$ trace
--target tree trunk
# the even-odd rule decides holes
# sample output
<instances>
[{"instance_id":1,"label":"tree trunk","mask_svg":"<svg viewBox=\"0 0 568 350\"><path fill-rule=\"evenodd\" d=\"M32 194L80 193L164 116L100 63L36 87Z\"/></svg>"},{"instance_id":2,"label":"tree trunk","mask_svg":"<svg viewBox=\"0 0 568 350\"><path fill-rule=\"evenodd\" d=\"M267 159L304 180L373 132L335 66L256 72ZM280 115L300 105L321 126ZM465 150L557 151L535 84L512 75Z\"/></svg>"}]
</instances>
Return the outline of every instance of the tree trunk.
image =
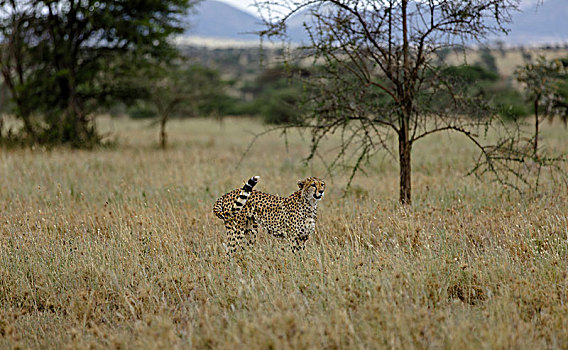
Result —
<instances>
[{"instance_id":1,"label":"tree trunk","mask_svg":"<svg viewBox=\"0 0 568 350\"><path fill-rule=\"evenodd\" d=\"M17 108L16 115L17 118L21 119L24 125L24 129L31 138L35 140L35 132L32 123L30 119L30 112L28 112L25 101L20 97L19 92L14 83L12 79L8 70L3 70L2 74L4 82L9 90L12 98L16 104Z\"/></svg>"},{"instance_id":2,"label":"tree trunk","mask_svg":"<svg viewBox=\"0 0 568 350\"><path fill-rule=\"evenodd\" d=\"M0 83L0 113L2 113L5 105L5 90L4 83Z\"/></svg>"},{"instance_id":3,"label":"tree trunk","mask_svg":"<svg viewBox=\"0 0 568 350\"><path fill-rule=\"evenodd\" d=\"M539 105L538 100L539 102L539 97L537 97L534 102L535 116L535 126L534 145L534 156L537 157L538 144L539 126Z\"/></svg>"},{"instance_id":4,"label":"tree trunk","mask_svg":"<svg viewBox=\"0 0 568 350\"><path fill-rule=\"evenodd\" d=\"M0 139L2 138L3 126L3 117L5 102L4 104L5 98L5 89L3 85L1 83L0 86Z\"/></svg>"},{"instance_id":5,"label":"tree trunk","mask_svg":"<svg viewBox=\"0 0 568 350\"><path fill-rule=\"evenodd\" d=\"M403 57L403 79L400 91L401 112L399 116L399 124L400 128L398 132L399 140L400 191L399 201L404 205L411 205L411 150L412 142L409 137L409 126L411 118L412 108L412 99L409 94L410 86L410 71L409 48L407 22L407 0L402 0L402 13Z\"/></svg>"},{"instance_id":6,"label":"tree trunk","mask_svg":"<svg viewBox=\"0 0 568 350\"><path fill-rule=\"evenodd\" d=\"M411 153L412 143L408 139L408 134L401 131L399 134L399 155L400 177L400 195L399 199L402 204L407 205L411 205Z\"/></svg>"},{"instance_id":7,"label":"tree trunk","mask_svg":"<svg viewBox=\"0 0 568 350\"><path fill-rule=\"evenodd\" d=\"M167 145L167 136L166 131L167 115L162 115L160 122L160 147L163 149L165 149Z\"/></svg>"},{"instance_id":8,"label":"tree trunk","mask_svg":"<svg viewBox=\"0 0 568 350\"><path fill-rule=\"evenodd\" d=\"M18 107L18 110L15 117L19 117L22 121L24 125L24 128L28 136L34 140L37 140L36 136L32 121L31 121L30 117L31 113L28 112L24 102L23 104L20 99L16 99L16 103Z\"/></svg>"}]
</instances>

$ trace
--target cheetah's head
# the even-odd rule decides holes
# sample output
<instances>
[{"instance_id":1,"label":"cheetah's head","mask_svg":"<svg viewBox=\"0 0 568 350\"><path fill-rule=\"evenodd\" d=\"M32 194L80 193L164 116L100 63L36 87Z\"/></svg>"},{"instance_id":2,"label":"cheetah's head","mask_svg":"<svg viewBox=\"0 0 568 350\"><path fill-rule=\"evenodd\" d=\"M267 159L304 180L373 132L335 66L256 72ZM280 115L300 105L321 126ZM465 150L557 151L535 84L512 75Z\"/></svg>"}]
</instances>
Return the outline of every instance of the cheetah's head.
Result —
<instances>
[{"instance_id":1,"label":"cheetah's head","mask_svg":"<svg viewBox=\"0 0 568 350\"><path fill-rule=\"evenodd\" d=\"M300 181L298 181L298 185L303 196L311 202L316 202L323 199L326 186L325 182L321 179L314 177L310 177Z\"/></svg>"}]
</instances>

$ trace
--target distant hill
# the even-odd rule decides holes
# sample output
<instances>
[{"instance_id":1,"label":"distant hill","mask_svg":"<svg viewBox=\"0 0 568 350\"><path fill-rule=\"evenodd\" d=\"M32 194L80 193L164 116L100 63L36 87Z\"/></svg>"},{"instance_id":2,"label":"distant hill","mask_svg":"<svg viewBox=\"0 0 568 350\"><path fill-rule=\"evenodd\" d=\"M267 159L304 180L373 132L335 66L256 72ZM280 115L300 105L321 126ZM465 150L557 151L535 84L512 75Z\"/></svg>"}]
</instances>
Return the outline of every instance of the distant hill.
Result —
<instances>
[{"instance_id":1,"label":"distant hill","mask_svg":"<svg viewBox=\"0 0 568 350\"><path fill-rule=\"evenodd\" d=\"M544 3L538 6L534 5L524 7L521 12L515 14L510 34L491 38L492 41L498 40L512 46L525 45L568 44L568 0L544 0ZM232 39L242 41L258 42L258 36L252 33L262 29L261 20L253 15L222 2L213 0L205 0L196 9L196 13L189 17L190 28L186 32L186 36L196 36L201 38ZM307 41L307 36L303 27L303 22L310 19L306 13L300 13L290 20L288 32L293 42Z\"/></svg>"},{"instance_id":2,"label":"distant hill","mask_svg":"<svg viewBox=\"0 0 568 350\"><path fill-rule=\"evenodd\" d=\"M252 33L262 28L260 19L246 12L220 1L208 0L200 3L195 10L196 12L189 17L189 28L185 34L191 36L218 38L245 40L254 40L258 41L258 36Z\"/></svg>"}]
</instances>

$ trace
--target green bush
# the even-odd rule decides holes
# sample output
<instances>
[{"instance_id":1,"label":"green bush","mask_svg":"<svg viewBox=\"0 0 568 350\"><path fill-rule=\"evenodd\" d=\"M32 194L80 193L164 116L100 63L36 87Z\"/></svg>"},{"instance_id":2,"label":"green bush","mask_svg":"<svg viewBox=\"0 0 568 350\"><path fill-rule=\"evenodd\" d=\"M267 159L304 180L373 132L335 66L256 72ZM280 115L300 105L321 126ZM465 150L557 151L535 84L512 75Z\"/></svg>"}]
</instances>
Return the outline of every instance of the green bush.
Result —
<instances>
[{"instance_id":1,"label":"green bush","mask_svg":"<svg viewBox=\"0 0 568 350\"><path fill-rule=\"evenodd\" d=\"M525 117L532 113L531 106L528 105L520 92L508 84L500 82L496 84L484 84L479 91L478 94L486 99L499 115L505 119L514 120Z\"/></svg>"},{"instance_id":2,"label":"green bush","mask_svg":"<svg viewBox=\"0 0 568 350\"><path fill-rule=\"evenodd\" d=\"M500 84L488 87L486 92L487 96L491 98L492 104L497 110L500 116L506 119L515 120L529 115L534 112L524 99L521 93L510 85Z\"/></svg>"},{"instance_id":3,"label":"green bush","mask_svg":"<svg viewBox=\"0 0 568 350\"><path fill-rule=\"evenodd\" d=\"M482 82L494 82L498 81L499 77L497 73L488 70L478 65L460 65L458 66L451 66L445 67L442 71L442 75L449 78L456 82L462 82L466 84L472 84Z\"/></svg>"},{"instance_id":4,"label":"green bush","mask_svg":"<svg viewBox=\"0 0 568 350\"><path fill-rule=\"evenodd\" d=\"M143 103L138 103L128 108L127 112L130 117L134 119L149 119L154 118L158 115L157 114L155 110L147 106Z\"/></svg>"},{"instance_id":5,"label":"green bush","mask_svg":"<svg viewBox=\"0 0 568 350\"><path fill-rule=\"evenodd\" d=\"M269 68L262 72L254 82L246 84L243 90L253 94L253 101L249 102L245 102L236 106L235 111L240 114L261 116L264 122L268 124L292 124L300 122L302 113L303 88L298 76L305 76L311 73L307 70L296 67L277 66Z\"/></svg>"},{"instance_id":6,"label":"green bush","mask_svg":"<svg viewBox=\"0 0 568 350\"><path fill-rule=\"evenodd\" d=\"M441 77L448 80L451 84L463 84L462 89L465 89L470 96L477 96L486 98L496 110L499 115L506 119L516 119L528 116L532 112L531 107L527 105L521 93L517 90L509 83L505 81L500 81L498 73L480 65L461 65L444 67L441 71ZM437 103L441 105L447 104L450 97L442 95L438 97Z\"/></svg>"},{"instance_id":7,"label":"green bush","mask_svg":"<svg viewBox=\"0 0 568 350\"><path fill-rule=\"evenodd\" d=\"M270 124L295 124L301 121L301 95L297 88L290 87L285 89L272 91L270 95L266 97L266 102L261 111L265 123Z\"/></svg>"}]
</instances>

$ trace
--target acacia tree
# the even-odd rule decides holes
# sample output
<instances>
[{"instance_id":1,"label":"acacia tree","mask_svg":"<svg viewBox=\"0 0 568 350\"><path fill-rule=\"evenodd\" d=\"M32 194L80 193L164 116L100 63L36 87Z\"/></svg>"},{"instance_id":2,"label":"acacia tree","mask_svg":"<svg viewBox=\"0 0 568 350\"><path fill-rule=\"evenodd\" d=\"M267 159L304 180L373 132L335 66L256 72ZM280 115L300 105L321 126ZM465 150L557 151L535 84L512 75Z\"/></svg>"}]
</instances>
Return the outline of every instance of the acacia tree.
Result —
<instances>
[{"instance_id":1,"label":"acacia tree","mask_svg":"<svg viewBox=\"0 0 568 350\"><path fill-rule=\"evenodd\" d=\"M66 143L81 147L98 142L99 137L96 131L92 115L103 104L121 93L113 83L121 75L125 74L129 65L145 65L150 58L170 59L177 52L168 39L172 35L183 31L182 15L199 0L141 0L137 1L111 0L0 0L0 43L2 50L0 61L3 76L15 106L14 114L24 122L25 132L37 142L49 142ZM41 121L33 122L31 116L41 116Z\"/></svg>"},{"instance_id":2,"label":"acacia tree","mask_svg":"<svg viewBox=\"0 0 568 350\"><path fill-rule=\"evenodd\" d=\"M156 115L159 126L159 144L162 149L167 148L167 137L166 126L168 121L173 117L185 118L198 116L202 114L216 113L211 107L218 107L219 102L225 99L223 82L222 82L217 71L195 64L190 64L182 59L166 63L156 63L139 71L134 79L129 81L131 86L137 86L141 92L137 102L139 106Z\"/></svg>"},{"instance_id":3,"label":"acacia tree","mask_svg":"<svg viewBox=\"0 0 568 350\"><path fill-rule=\"evenodd\" d=\"M493 33L505 32L512 11L517 9L519 0L434 0L424 1L402 0L287 0L283 1L259 0L256 4L267 28L259 34L263 36L286 36L286 24L298 14L309 14L304 24L310 39L303 51L314 58L314 62L321 67L320 73L310 76L312 112L301 125L312 132L312 150L310 158L314 156L323 138L338 131L342 137L335 164L351 156L354 160L352 176L371 155L381 149L387 149L398 161L400 169L400 202L406 204L411 203L411 154L415 142L433 133L452 130L461 133L479 147L488 171L497 171L499 161L505 161L503 146L510 143L500 142L492 146L483 146L477 138L478 127L489 125L491 116L483 101L468 97L459 81L453 78L443 66L436 65L437 54L455 46L482 39ZM395 137L398 150L391 149L390 137Z\"/></svg>"},{"instance_id":4,"label":"acacia tree","mask_svg":"<svg viewBox=\"0 0 568 350\"><path fill-rule=\"evenodd\" d=\"M533 141L533 148L534 156L538 157L538 148L539 126L541 119L546 118L552 118L556 116L566 119L568 111L565 107L566 102L565 97L561 93L561 84L567 79L566 69L560 60L547 61L545 57L540 56L536 63L529 63L517 69L515 73L517 81L524 85L526 99L533 103L535 118L535 125Z\"/></svg>"}]
</instances>

